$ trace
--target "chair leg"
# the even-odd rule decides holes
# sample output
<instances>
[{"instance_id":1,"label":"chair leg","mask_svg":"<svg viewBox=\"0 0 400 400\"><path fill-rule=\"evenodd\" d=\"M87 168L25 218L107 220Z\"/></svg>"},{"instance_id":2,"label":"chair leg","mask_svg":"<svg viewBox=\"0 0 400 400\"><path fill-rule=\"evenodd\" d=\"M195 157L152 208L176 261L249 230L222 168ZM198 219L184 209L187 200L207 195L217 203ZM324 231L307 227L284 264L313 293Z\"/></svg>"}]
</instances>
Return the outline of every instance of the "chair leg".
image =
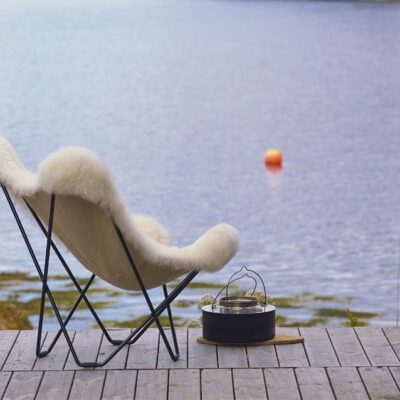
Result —
<instances>
[{"instance_id":1,"label":"chair leg","mask_svg":"<svg viewBox=\"0 0 400 400\"><path fill-rule=\"evenodd\" d=\"M67 317L66 323L68 322L75 310L81 300L83 300L99 326L108 342L114 345L118 345L123 341L119 340L112 339L106 328L104 326L101 320L88 299L85 294L86 290L82 289L72 272L61 253L52 239L50 237L50 243L52 248L68 274L74 285L78 291L80 293L84 292L82 297L77 300L77 302L73 308L72 314ZM48 233L42 222L36 213L32 208L26 200L25 203L28 208L39 226L42 232L47 239ZM52 348L62 331L60 330L50 348ZM91 281L96 277L93 273Z\"/></svg>"},{"instance_id":2,"label":"chair leg","mask_svg":"<svg viewBox=\"0 0 400 400\"><path fill-rule=\"evenodd\" d=\"M168 305L172 303L176 298L186 287L194 278L198 273L197 271L193 271L188 274L168 296L168 297L161 302L156 308L155 306L155 312L157 316L161 315L163 311L164 312ZM139 330L143 328L143 332L140 335L148 328L149 328L154 321L152 314L149 314L146 320L142 321L138 327L134 330ZM133 344L137 339L135 340L128 343Z\"/></svg>"},{"instance_id":3,"label":"chair leg","mask_svg":"<svg viewBox=\"0 0 400 400\"><path fill-rule=\"evenodd\" d=\"M172 302L186 287L193 279L197 275L198 271L193 271L186 276L182 281L157 307L153 307L153 311L146 320L141 323L134 331L123 340L119 340L118 346L102 363L92 362L81 362L78 357L74 347L68 335L66 328L67 323L83 297L86 291L93 281L95 275L89 280L66 319L62 320L58 309L48 285L43 284L46 288L46 294L49 299L54 312L60 325L60 330L47 350L39 353L38 356L43 357L49 353L60 336L62 332L65 336L72 355L78 366L85 368L90 368L103 367L126 345L135 343L145 332L149 328L153 322L159 322L158 318L165 310L169 308ZM179 352L177 342L175 347L176 353L174 354L160 322L158 325L160 332L171 358L176 362L179 357ZM171 319L172 323L171 327L173 330L174 346L176 340L176 336L171 314ZM148 295L146 290L147 298Z\"/></svg>"},{"instance_id":4,"label":"chair leg","mask_svg":"<svg viewBox=\"0 0 400 400\"><path fill-rule=\"evenodd\" d=\"M157 307L153 308L154 313L149 314L148 318L144 321L126 338L119 345L102 363L84 363L83 367L102 367L108 363L121 349L124 345L134 344L145 332L149 328L153 322L157 322L159 317L179 294L185 289L188 284L198 273L198 271L192 271L181 282ZM179 353L175 356L170 347L169 353L172 359L176 362L179 357ZM167 349L169 344L168 340L165 335L163 328L161 326L160 334L165 337ZM147 291L146 294L148 296Z\"/></svg>"},{"instance_id":5,"label":"chair leg","mask_svg":"<svg viewBox=\"0 0 400 400\"><path fill-rule=\"evenodd\" d=\"M178 356L179 358L180 351L179 353L179 348L177 340L175 328L173 319L172 314L170 303L168 303L167 310L170 326L172 336L175 350L175 352ZM163 285L163 290L165 299L169 298L168 297L168 293L166 285Z\"/></svg>"},{"instance_id":6,"label":"chair leg","mask_svg":"<svg viewBox=\"0 0 400 400\"><path fill-rule=\"evenodd\" d=\"M127 257L133 272L138 283L144 296L151 313L152 318L155 322L169 354L173 361L177 361L179 358L179 351L173 352L172 348L161 324L158 317L159 316L156 312L148 294L145 286L133 259L132 255L120 230L114 221L112 221L117 234L123 248ZM197 275L198 271L193 271L186 276L186 278L181 282L181 286L183 284L187 285L193 277ZM166 304L166 308L168 308L168 314L170 318L170 321L172 321L172 316L171 311L169 307L174 298L169 297L165 300ZM175 332L174 328L172 328L173 332L173 337L176 350L177 350L177 344Z\"/></svg>"},{"instance_id":7,"label":"chair leg","mask_svg":"<svg viewBox=\"0 0 400 400\"><path fill-rule=\"evenodd\" d=\"M47 283L49 266L50 256L50 251L51 249L50 244L52 233L54 212L55 206L55 196L54 193L51 197L50 209L48 225L49 226L47 238L46 248L44 269L43 276L41 297L40 306L39 320L38 327L38 331L36 347L36 354L40 357L41 339L42 330L43 324L44 314L45 298L47 289Z\"/></svg>"},{"instance_id":8,"label":"chair leg","mask_svg":"<svg viewBox=\"0 0 400 400\"><path fill-rule=\"evenodd\" d=\"M46 238L46 248L45 263L43 272L10 196L5 186L1 185L9 205L42 283L41 297L36 352L38 357L43 357L50 353L62 333L77 365L84 368L93 368L105 366L125 345L134 344L155 321L171 358L175 361L179 358L179 350L170 305L196 275L197 271L191 271L169 295L164 284L164 300L155 308L152 303L127 248L124 247L133 270L141 287L142 291L150 310L149 316L129 335L123 340L112 340L87 297L86 293L95 278L94 274L82 289L52 239L52 232L55 204L55 194L51 198L48 231L32 208L27 204ZM66 327L82 300L84 300L103 332L105 336L110 343L118 346L102 363L92 362L81 362L76 352ZM79 295L67 317L63 320L48 284L48 275L51 249L53 249L63 265L78 291ZM60 328L52 342L46 350L41 350L46 295L50 303ZM159 320L159 316L167 309L175 351L174 353ZM121 235L121 243L125 243Z\"/></svg>"},{"instance_id":9,"label":"chair leg","mask_svg":"<svg viewBox=\"0 0 400 400\"><path fill-rule=\"evenodd\" d=\"M72 342L65 328L64 324L53 297L47 285L47 278L46 280L31 244L24 227L20 219L10 195L9 195L8 191L4 185L1 185L5 196L24 241L26 245L34 265L41 280L43 285L42 292L43 294L43 288L48 297L57 319L60 325L67 342L75 361L80 365L80 362L72 345ZM41 343L41 331L38 330L37 345L37 351ZM39 317L41 320L41 327L43 323L44 311L44 306L41 310ZM46 353L39 352L39 356L44 356Z\"/></svg>"},{"instance_id":10,"label":"chair leg","mask_svg":"<svg viewBox=\"0 0 400 400\"><path fill-rule=\"evenodd\" d=\"M94 280L95 276L93 274L81 292L78 298L67 316L63 322L65 327L66 326L72 317L81 302L82 299ZM62 333L62 329L59 329L53 340L46 350L44 351L42 350L38 356L39 357L43 357L50 353L54 346L58 340Z\"/></svg>"}]
</instances>

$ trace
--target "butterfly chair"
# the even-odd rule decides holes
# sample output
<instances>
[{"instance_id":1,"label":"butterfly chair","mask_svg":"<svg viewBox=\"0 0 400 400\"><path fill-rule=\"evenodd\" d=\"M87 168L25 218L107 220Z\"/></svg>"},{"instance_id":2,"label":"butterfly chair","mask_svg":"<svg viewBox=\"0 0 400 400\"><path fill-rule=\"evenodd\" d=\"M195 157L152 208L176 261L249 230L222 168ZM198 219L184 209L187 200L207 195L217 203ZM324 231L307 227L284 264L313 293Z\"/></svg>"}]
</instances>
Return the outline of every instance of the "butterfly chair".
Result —
<instances>
[{"instance_id":1,"label":"butterfly chair","mask_svg":"<svg viewBox=\"0 0 400 400\"><path fill-rule=\"evenodd\" d=\"M50 353L59 338L63 333L75 362L81 367L103 367L126 345L135 343L154 322L173 361L179 359L179 350L170 306L173 301L201 270L212 272L221 269L235 254L238 248L239 237L235 228L226 224L216 225L187 247L179 248L171 246L168 234L163 227L150 217L133 215L122 201L105 164L97 155L87 149L76 147L65 147L49 155L40 165L36 175L24 168L13 148L7 140L0 137L0 182L4 193L42 283L36 350L37 357L43 357ZM123 340L113 340L87 297L87 293L96 276L119 288L131 291L141 291L149 309L149 315ZM86 304L107 340L116 347L103 362L84 362L79 359L66 326L82 301ZM56 255L79 293L75 303L64 319L61 314L48 283L51 253ZM27 207L46 239L45 260L42 268L36 256L15 205L15 201ZM78 282L62 255L54 236L93 274L83 288ZM46 295L50 303L60 327L53 341L44 351L41 347ZM156 306L152 303L147 290L160 286L163 288L164 300ZM173 349L158 318L165 310L168 315L173 343ZM167 282L187 274L169 294L166 286Z\"/></svg>"}]
</instances>

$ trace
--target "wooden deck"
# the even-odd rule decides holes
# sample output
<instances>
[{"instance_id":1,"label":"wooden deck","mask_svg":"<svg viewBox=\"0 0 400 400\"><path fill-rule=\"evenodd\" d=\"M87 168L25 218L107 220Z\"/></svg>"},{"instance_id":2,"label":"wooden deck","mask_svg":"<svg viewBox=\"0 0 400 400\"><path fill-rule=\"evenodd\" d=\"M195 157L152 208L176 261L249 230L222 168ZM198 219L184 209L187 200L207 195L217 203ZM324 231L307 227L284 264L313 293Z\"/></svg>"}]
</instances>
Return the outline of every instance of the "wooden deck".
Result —
<instances>
[{"instance_id":1,"label":"wooden deck","mask_svg":"<svg viewBox=\"0 0 400 400\"><path fill-rule=\"evenodd\" d=\"M79 369L70 356L65 341L60 341L49 356L38 360L35 356L36 331L0 331L0 396L4 399L47 399L52 400L75 399L138 399L150 400L201 399L246 399L250 400L263 399L276 400L312 399L321 400L328 399L347 400L366 399L400 399L400 328L334 328L330 329L314 328L301 328L300 333L305 336L304 344L250 347L218 347L197 344L196 339L201 333L200 329L178 330L182 358L176 364L170 360L156 330L149 330L137 344L125 349L103 369L89 370ZM83 361L102 360L112 347L104 341L99 330L74 332L74 343ZM114 330L113 337L124 337L130 330ZM48 332L45 338L45 345L54 337L54 332ZM298 329L279 329L283 333L298 333Z\"/></svg>"}]
</instances>

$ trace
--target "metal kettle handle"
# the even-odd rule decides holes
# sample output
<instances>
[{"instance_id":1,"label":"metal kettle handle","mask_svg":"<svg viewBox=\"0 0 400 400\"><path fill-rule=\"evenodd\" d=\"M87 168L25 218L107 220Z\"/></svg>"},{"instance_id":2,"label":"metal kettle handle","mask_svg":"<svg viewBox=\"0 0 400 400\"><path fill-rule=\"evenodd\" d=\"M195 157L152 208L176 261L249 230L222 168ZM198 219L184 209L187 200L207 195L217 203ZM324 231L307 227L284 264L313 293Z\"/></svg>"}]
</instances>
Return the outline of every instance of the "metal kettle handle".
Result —
<instances>
[{"instance_id":1,"label":"metal kettle handle","mask_svg":"<svg viewBox=\"0 0 400 400\"><path fill-rule=\"evenodd\" d=\"M230 284L243 278L246 277L253 279L255 285L254 287L251 295L253 295L257 287L257 279L253 276L249 274L254 274L259 279L262 284L264 293L264 308L266 307L267 301L266 288L263 280L261 276L255 271L250 269L245 266L242 266L239 271L237 271L231 275L229 279L227 284L222 288L221 289L216 296L213 303L212 304L212 308L213 310L216 306L216 302L218 298L224 289L226 290L226 297L228 297L228 289ZM241 273L242 275L233 279L237 275Z\"/></svg>"}]
</instances>

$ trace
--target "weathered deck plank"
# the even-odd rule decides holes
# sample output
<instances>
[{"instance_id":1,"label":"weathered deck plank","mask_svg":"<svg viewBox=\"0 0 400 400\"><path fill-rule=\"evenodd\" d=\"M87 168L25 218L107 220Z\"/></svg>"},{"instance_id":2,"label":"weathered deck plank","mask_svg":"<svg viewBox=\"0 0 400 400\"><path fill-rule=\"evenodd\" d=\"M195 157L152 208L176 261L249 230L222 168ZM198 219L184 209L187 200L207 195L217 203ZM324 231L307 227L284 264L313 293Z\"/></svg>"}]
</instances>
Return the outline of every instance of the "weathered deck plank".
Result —
<instances>
[{"instance_id":1,"label":"weathered deck plank","mask_svg":"<svg viewBox=\"0 0 400 400\"><path fill-rule=\"evenodd\" d=\"M39 400L67 400L68 398L74 376L74 371L46 371L41 382L38 393L36 399Z\"/></svg>"},{"instance_id":2,"label":"weathered deck plank","mask_svg":"<svg viewBox=\"0 0 400 400\"><path fill-rule=\"evenodd\" d=\"M33 367L36 360L36 342L37 332L32 330L21 330L13 346L3 367L3 371L23 371L32 370ZM43 339L45 339L46 334L44 332Z\"/></svg>"},{"instance_id":3,"label":"weathered deck plank","mask_svg":"<svg viewBox=\"0 0 400 400\"><path fill-rule=\"evenodd\" d=\"M306 353L304 347L302 343L297 343L295 344L291 344L279 346L280 345L276 346L277 354L280 367L304 367L309 366L309 364ZM284 334L299 335L299 332L297 328L279 328L277 331Z\"/></svg>"},{"instance_id":4,"label":"weathered deck plank","mask_svg":"<svg viewBox=\"0 0 400 400\"><path fill-rule=\"evenodd\" d=\"M197 328L193 329L190 329L188 333L188 368L217 368L217 353L216 346L212 345L208 345L202 344L197 343L197 337L202 336L202 328Z\"/></svg>"},{"instance_id":5,"label":"weathered deck plank","mask_svg":"<svg viewBox=\"0 0 400 400\"><path fill-rule=\"evenodd\" d=\"M383 332L381 328L367 327L361 328L354 328L359 338L365 352L370 361L372 366L396 366L400 365L399 359L397 357Z\"/></svg>"},{"instance_id":6,"label":"weathered deck plank","mask_svg":"<svg viewBox=\"0 0 400 400\"><path fill-rule=\"evenodd\" d=\"M187 368L187 341L188 337L186 329L177 329L176 332L177 340L180 352L180 356L178 361L174 362L171 358L163 341L161 337L160 338L158 364L157 369L172 369ZM166 330L166 335L170 342L171 348L174 350L172 335L170 330Z\"/></svg>"},{"instance_id":7,"label":"weathered deck plank","mask_svg":"<svg viewBox=\"0 0 400 400\"><path fill-rule=\"evenodd\" d=\"M299 400L301 399L295 375L293 369L289 368L266 368L264 371L265 380L267 389L268 397L269 400Z\"/></svg>"},{"instance_id":8,"label":"weathered deck plank","mask_svg":"<svg viewBox=\"0 0 400 400\"><path fill-rule=\"evenodd\" d=\"M65 400L70 399L107 400L116 399L125 400L158 398L174 400L185 399L195 400L206 399L242 399L295 400L304 399L333 400L400 399L400 363L398 357L400 346L400 329L358 328L331 328L327 330L318 328L301 328L300 332L305 338L305 344L274 346L213 346L198 344L196 340L201 334L201 329L177 330L182 359L175 364L170 358L162 342L160 347L158 329L152 329L145 333L138 343L125 349L103 369L81 370L75 365L63 336L48 356L38 360L35 355L36 331L24 331L0 334L0 346L7 354L0 354L4 362L4 372L0 372L0 398L8 399ZM99 330L77 331L73 340L81 361L101 361L115 347L107 343ZM116 338L125 338L130 330L115 330L111 335ZM44 347L48 346L56 332L49 332L45 338ZM296 334L298 329L279 329L280 332Z\"/></svg>"},{"instance_id":9,"label":"weathered deck plank","mask_svg":"<svg viewBox=\"0 0 400 400\"><path fill-rule=\"evenodd\" d=\"M367 394L359 374L355 367L331 367L327 369L327 371L329 377L337 400L368 400L369 398Z\"/></svg>"},{"instance_id":10,"label":"weathered deck plank","mask_svg":"<svg viewBox=\"0 0 400 400\"><path fill-rule=\"evenodd\" d=\"M234 399L233 387L232 382L232 374L231 370L227 369L204 369L201 373L202 400L221 400L219 399L229 400Z\"/></svg>"},{"instance_id":11,"label":"weathered deck plank","mask_svg":"<svg viewBox=\"0 0 400 400\"><path fill-rule=\"evenodd\" d=\"M9 383L6 391L3 397L3 400L27 400L34 399L41 381L43 373L39 372L24 371L22 372L14 372Z\"/></svg>"},{"instance_id":12,"label":"weathered deck plank","mask_svg":"<svg viewBox=\"0 0 400 400\"><path fill-rule=\"evenodd\" d=\"M19 333L19 331L17 330L2 330L4 331L0 331L0 370L1 370L14 344Z\"/></svg>"},{"instance_id":13,"label":"weathered deck plank","mask_svg":"<svg viewBox=\"0 0 400 400\"><path fill-rule=\"evenodd\" d=\"M66 339L62 333L57 342L51 352L45 357L37 358L33 369L36 370L46 371L57 370L63 370L65 364L69 353L69 348ZM55 331L49 331L46 336L46 338L42 346L42 350L46 350L55 337L57 332ZM73 340L75 333L74 331L69 332L71 340Z\"/></svg>"},{"instance_id":14,"label":"weathered deck plank","mask_svg":"<svg viewBox=\"0 0 400 400\"><path fill-rule=\"evenodd\" d=\"M340 362L341 366L369 366L370 364L367 357L364 352L362 347L354 330L350 328L329 328L328 333L333 344L333 346Z\"/></svg>"},{"instance_id":15,"label":"weathered deck plank","mask_svg":"<svg viewBox=\"0 0 400 400\"><path fill-rule=\"evenodd\" d=\"M129 346L124 346L102 369L125 369L128 353ZM118 347L108 342L108 341L104 335L103 336L101 344L97 359L97 362L102 362ZM123 340L131 333L131 329L113 329L109 331L109 332L112 339Z\"/></svg>"},{"instance_id":16,"label":"weathered deck plank","mask_svg":"<svg viewBox=\"0 0 400 400\"><path fill-rule=\"evenodd\" d=\"M159 338L159 333L157 329L150 329L142 335L135 344L131 345L129 351L126 367L128 369L155 369L157 365L158 352Z\"/></svg>"},{"instance_id":17,"label":"weathered deck plank","mask_svg":"<svg viewBox=\"0 0 400 400\"><path fill-rule=\"evenodd\" d=\"M304 344L307 355L311 366L320 367L339 366L339 362L331 342L327 333L325 329L317 328L300 328L300 334L305 337Z\"/></svg>"},{"instance_id":18,"label":"weathered deck plank","mask_svg":"<svg viewBox=\"0 0 400 400\"><path fill-rule=\"evenodd\" d=\"M389 367L389 370L396 383L398 388L400 388L400 367Z\"/></svg>"},{"instance_id":19,"label":"weathered deck plank","mask_svg":"<svg viewBox=\"0 0 400 400\"><path fill-rule=\"evenodd\" d=\"M250 399L255 400L262 400L267 399L265 384L262 369L233 369L233 378L235 397L236 400L246 400Z\"/></svg>"},{"instance_id":20,"label":"weathered deck plank","mask_svg":"<svg viewBox=\"0 0 400 400\"><path fill-rule=\"evenodd\" d=\"M10 372L0 372L0 397L1 399L3 395L10 379L12 373Z\"/></svg>"},{"instance_id":21,"label":"weathered deck plank","mask_svg":"<svg viewBox=\"0 0 400 400\"><path fill-rule=\"evenodd\" d=\"M363 381L371 399L371 400L392 399L400 399L400 393L393 378L389 372L388 368L384 367L360 367L359 371Z\"/></svg>"},{"instance_id":22,"label":"weathered deck plank","mask_svg":"<svg viewBox=\"0 0 400 400\"><path fill-rule=\"evenodd\" d=\"M297 368L295 371L300 391L303 399L314 400L335 400L335 397L333 393L327 376L324 368L310 367L312 368Z\"/></svg>"},{"instance_id":23,"label":"weathered deck plank","mask_svg":"<svg viewBox=\"0 0 400 400\"><path fill-rule=\"evenodd\" d=\"M271 345L266 346L247 346L247 351L249 366L251 368L277 367L279 366L277 357L276 352L275 346Z\"/></svg>"},{"instance_id":24,"label":"weathered deck plank","mask_svg":"<svg viewBox=\"0 0 400 400\"><path fill-rule=\"evenodd\" d=\"M385 335L389 341L395 353L400 360L400 328L388 327L387 328L383 328L383 331Z\"/></svg>"},{"instance_id":25,"label":"weathered deck plank","mask_svg":"<svg viewBox=\"0 0 400 400\"><path fill-rule=\"evenodd\" d=\"M73 342L74 347L78 357L81 362L95 362L98 354L102 337L102 332L98 329L94 329L92 330L76 331ZM78 370L83 369L77 365L70 351L65 365L65 370Z\"/></svg>"},{"instance_id":26,"label":"weathered deck plank","mask_svg":"<svg viewBox=\"0 0 400 400\"><path fill-rule=\"evenodd\" d=\"M106 371L98 370L77 370L75 374L69 398L69 400L100 400L104 383Z\"/></svg>"},{"instance_id":27,"label":"weathered deck plank","mask_svg":"<svg viewBox=\"0 0 400 400\"><path fill-rule=\"evenodd\" d=\"M172 400L200 400L200 392L201 394L200 385L200 371L197 369L188 369L184 370L174 369L169 372L169 393L168 398Z\"/></svg>"},{"instance_id":28,"label":"weathered deck plank","mask_svg":"<svg viewBox=\"0 0 400 400\"><path fill-rule=\"evenodd\" d=\"M168 389L168 370L140 370L138 373L136 393L135 400L144 400L155 399L160 400L167 399Z\"/></svg>"},{"instance_id":29,"label":"weathered deck plank","mask_svg":"<svg viewBox=\"0 0 400 400\"><path fill-rule=\"evenodd\" d=\"M106 377L102 396L102 400L132 400L134 396L136 384L137 371L133 370L108 370Z\"/></svg>"},{"instance_id":30,"label":"weathered deck plank","mask_svg":"<svg viewBox=\"0 0 400 400\"><path fill-rule=\"evenodd\" d=\"M244 368L248 367L247 355L245 346L217 346L218 364L218 368Z\"/></svg>"}]
</instances>

